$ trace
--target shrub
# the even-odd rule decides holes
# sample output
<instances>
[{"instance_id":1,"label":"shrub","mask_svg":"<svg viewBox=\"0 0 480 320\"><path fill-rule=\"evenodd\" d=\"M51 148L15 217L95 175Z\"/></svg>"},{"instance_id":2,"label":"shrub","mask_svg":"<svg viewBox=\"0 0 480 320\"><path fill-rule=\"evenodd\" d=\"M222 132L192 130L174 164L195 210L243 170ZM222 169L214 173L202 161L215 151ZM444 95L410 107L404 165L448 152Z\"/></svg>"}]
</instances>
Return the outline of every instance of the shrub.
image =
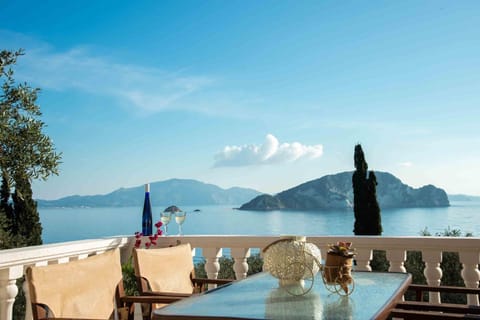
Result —
<instances>
[{"instance_id":1,"label":"shrub","mask_svg":"<svg viewBox=\"0 0 480 320\"><path fill-rule=\"evenodd\" d=\"M126 295L138 295L139 293L137 287L135 274L133 264L132 258L130 258L127 263L123 264L122 267L123 278L124 288Z\"/></svg>"}]
</instances>

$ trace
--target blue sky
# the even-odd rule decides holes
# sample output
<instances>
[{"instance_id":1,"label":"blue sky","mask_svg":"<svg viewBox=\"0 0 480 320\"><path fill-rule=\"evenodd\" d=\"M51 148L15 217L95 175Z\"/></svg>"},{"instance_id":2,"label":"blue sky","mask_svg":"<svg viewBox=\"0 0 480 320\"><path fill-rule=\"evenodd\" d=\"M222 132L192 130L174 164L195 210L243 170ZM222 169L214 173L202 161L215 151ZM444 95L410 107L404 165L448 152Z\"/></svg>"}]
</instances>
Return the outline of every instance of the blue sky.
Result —
<instances>
[{"instance_id":1,"label":"blue sky","mask_svg":"<svg viewBox=\"0 0 480 320\"><path fill-rule=\"evenodd\" d=\"M69 195L104 194L118 188L174 178L192 178L226 188L234 186L249 187L268 193L275 193L327 174L353 170L353 151L356 143L361 143L370 169L390 172L414 188L431 183L451 193L480 194L480 137L478 131L480 116L480 1L73 1L0 1L0 49L25 48L26 55L17 62L16 78L42 89L38 100L47 126L46 131L63 157L59 175L33 184L35 198L54 199Z\"/></svg>"}]
</instances>

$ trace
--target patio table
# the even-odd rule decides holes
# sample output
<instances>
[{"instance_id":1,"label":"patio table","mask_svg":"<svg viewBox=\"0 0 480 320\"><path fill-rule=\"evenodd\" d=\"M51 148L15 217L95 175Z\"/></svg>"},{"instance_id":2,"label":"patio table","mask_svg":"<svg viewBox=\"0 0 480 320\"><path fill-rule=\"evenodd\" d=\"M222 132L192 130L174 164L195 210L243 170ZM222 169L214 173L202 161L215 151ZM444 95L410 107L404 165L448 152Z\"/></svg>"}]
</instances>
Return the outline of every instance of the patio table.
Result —
<instances>
[{"instance_id":1,"label":"patio table","mask_svg":"<svg viewBox=\"0 0 480 320\"><path fill-rule=\"evenodd\" d=\"M354 290L349 296L342 296L328 290L322 278L321 272L317 274L314 280L312 289L304 295L292 295L283 288L279 287L278 280L265 272L259 273L242 280L233 282L199 295L176 302L166 307L154 310L153 318L157 320L179 319L325 319L387 319L390 311L402 297L411 281L411 275L407 273L367 272L356 271L352 273L354 280Z\"/></svg>"}]
</instances>

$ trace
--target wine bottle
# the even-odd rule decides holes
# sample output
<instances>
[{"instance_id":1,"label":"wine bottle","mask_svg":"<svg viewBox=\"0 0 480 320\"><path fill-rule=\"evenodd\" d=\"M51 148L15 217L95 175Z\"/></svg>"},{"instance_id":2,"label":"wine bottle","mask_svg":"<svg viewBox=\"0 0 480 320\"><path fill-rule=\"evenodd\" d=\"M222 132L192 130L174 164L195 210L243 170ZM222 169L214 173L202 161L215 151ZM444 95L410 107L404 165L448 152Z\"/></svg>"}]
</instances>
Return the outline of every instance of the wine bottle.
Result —
<instances>
[{"instance_id":1,"label":"wine bottle","mask_svg":"<svg viewBox=\"0 0 480 320\"><path fill-rule=\"evenodd\" d=\"M142 232L144 236L148 236L152 235L152 212L150 200L150 186L149 184L145 184L145 196L143 209L142 220Z\"/></svg>"}]
</instances>

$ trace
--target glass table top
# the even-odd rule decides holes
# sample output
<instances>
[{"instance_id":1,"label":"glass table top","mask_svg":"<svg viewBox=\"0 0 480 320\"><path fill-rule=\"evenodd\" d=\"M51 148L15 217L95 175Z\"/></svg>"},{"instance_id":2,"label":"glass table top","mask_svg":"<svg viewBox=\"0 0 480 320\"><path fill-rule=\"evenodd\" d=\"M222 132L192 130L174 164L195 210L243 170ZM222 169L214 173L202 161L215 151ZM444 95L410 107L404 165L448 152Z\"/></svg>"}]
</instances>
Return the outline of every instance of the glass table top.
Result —
<instances>
[{"instance_id":1,"label":"glass table top","mask_svg":"<svg viewBox=\"0 0 480 320\"><path fill-rule=\"evenodd\" d=\"M400 298L411 281L411 274L403 273L363 272L352 272L354 283L354 289L350 295L344 296L329 291L320 272L315 276L312 289L304 295L292 295L288 291L292 292L292 287L280 287L277 279L265 272L253 275L243 280L235 282L206 293L174 303L168 306L154 311L155 319L166 319L170 316L184 316L193 320L195 316L210 317L226 317L252 319L352 319L375 319L387 309L390 303ZM306 279L305 288L310 287L310 282Z\"/></svg>"}]
</instances>

